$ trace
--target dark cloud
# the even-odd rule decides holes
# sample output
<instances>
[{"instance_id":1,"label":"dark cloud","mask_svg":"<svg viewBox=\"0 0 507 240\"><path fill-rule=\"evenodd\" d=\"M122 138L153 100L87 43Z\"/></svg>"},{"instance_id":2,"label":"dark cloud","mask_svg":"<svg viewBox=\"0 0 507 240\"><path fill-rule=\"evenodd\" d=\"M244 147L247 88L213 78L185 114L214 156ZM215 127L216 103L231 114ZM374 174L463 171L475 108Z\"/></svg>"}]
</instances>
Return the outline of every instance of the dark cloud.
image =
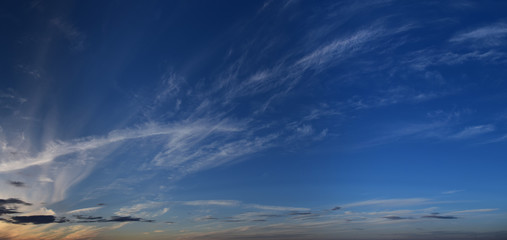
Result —
<instances>
[{"instance_id":1,"label":"dark cloud","mask_svg":"<svg viewBox=\"0 0 507 240\"><path fill-rule=\"evenodd\" d=\"M76 219L85 220L99 220L103 219L102 217L98 217L83 215L73 215Z\"/></svg>"},{"instance_id":2,"label":"dark cloud","mask_svg":"<svg viewBox=\"0 0 507 240\"><path fill-rule=\"evenodd\" d=\"M398 220L409 219L407 218L406 218L398 216L387 216L383 217L383 218L391 220Z\"/></svg>"},{"instance_id":3,"label":"dark cloud","mask_svg":"<svg viewBox=\"0 0 507 240\"><path fill-rule=\"evenodd\" d=\"M49 215L35 215L31 216L16 216L12 217L12 222L10 223L21 224L29 223L38 224L44 224L51 223L55 222L56 219L55 216Z\"/></svg>"},{"instance_id":4,"label":"dark cloud","mask_svg":"<svg viewBox=\"0 0 507 240\"><path fill-rule=\"evenodd\" d=\"M454 216L448 216L432 215L429 215L421 217L424 218L428 218L443 219L458 219L458 217Z\"/></svg>"},{"instance_id":5,"label":"dark cloud","mask_svg":"<svg viewBox=\"0 0 507 240\"><path fill-rule=\"evenodd\" d=\"M140 218L135 218L128 216L112 216L110 220L107 221L112 222L134 222L141 221L144 219Z\"/></svg>"},{"instance_id":6,"label":"dark cloud","mask_svg":"<svg viewBox=\"0 0 507 240\"><path fill-rule=\"evenodd\" d=\"M136 218L129 216L113 216L109 219L105 219L102 217L98 216L78 215L73 215L78 221L76 222L81 223L104 222L154 222L154 220L149 220L141 218Z\"/></svg>"},{"instance_id":7,"label":"dark cloud","mask_svg":"<svg viewBox=\"0 0 507 240\"><path fill-rule=\"evenodd\" d=\"M71 222L71 221L64 217L62 217L54 221L57 223L60 223Z\"/></svg>"},{"instance_id":8,"label":"dark cloud","mask_svg":"<svg viewBox=\"0 0 507 240\"><path fill-rule=\"evenodd\" d=\"M6 214L7 214L20 213L15 210L17 209L12 209L6 208L2 206L0 206L0 216Z\"/></svg>"},{"instance_id":9,"label":"dark cloud","mask_svg":"<svg viewBox=\"0 0 507 240\"><path fill-rule=\"evenodd\" d=\"M331 209L333 211L339 210L342 208L338 206Z\"/></svg>"},{"instance_id":10,"label":"dark cloud","mask_svg":"<svg viewBox=\"0 0 507 240\"><path fill-rule=\"evenodd\" d=\"M8 204L19 204L26 205L28 206L33 204L29 203L23 201L16 198L10 198L8 199L0 199L0 206Z\"/></svg>"},{"instance_id":11,"label":"dark cloud","mask_svg":"<svg viewBox=\"0 0 507 240\"><path fill-rule=\"evenodd\" d=\"M9 184L14 186L17 187L25 187L25 183L20 181L9 181Z\"/></svg>"},{"instance_id":12,"label":"dark cloud","mask_svg":"<svg viewBox=\"0 0 507 240\"><path fill-rule=\"evenodd\" d=\"M290 215L294 215L292 216L299 215L309 215L313 213L309 212L292 212L290 213L288 214Z\"/></svg>"},{"instance_id":13,"label":"dark cloud","mask_svg":"<svg viewBox=\"0 0 507 240\"><path fill-rule=\"evenodd\" d=\"M23 205L31 205L31 204L15 198L11 198L7 199L0 199L0 215L8 214L12 214L19 213L16 206L11 206L14 205L20 204ZM6 205L12 205L8 207L3 206Z\"/></svg>"}]
</instances>

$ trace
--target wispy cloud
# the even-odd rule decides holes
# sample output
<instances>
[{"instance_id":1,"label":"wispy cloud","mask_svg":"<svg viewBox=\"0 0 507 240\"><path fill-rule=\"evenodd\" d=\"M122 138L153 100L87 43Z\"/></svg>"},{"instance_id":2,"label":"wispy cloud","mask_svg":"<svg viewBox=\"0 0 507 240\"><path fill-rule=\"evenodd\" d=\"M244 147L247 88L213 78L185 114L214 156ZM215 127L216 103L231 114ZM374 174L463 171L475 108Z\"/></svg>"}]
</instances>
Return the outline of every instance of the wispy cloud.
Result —
<instances>
[{"instance_id":1,"label":"wispy cloud","mask_svg":"<svg viewBox=\"0 0 507 240\"><path fill-rule=\"evenodd\" d=\"M116 150L118 146L128 141L142 141L149 138L165 139L166 145L151 164L160 167L176 167L175 175L181 176L225 163L237 157L265 149L276 137L275 135L259 136L253 136L249 139L241 138L236 134L244 130L242 125L224 120L219 122L201 119L189 122L183 122L166 125L151 123L134 128L112 131L105 136L90 137L66 141L50 141L41 152L34 154L17 147L6 144L0 150L0 171L9 174L15 171L38 165L49 165L58 166L59 171L52 171L56 168L44 168L35 182L30 181L31 186L37 189L31 196L35 194L45 195L46 202L52 202L61 200L65 197L65 193L72 185L77 183L89 175L97 162L103 160L107 155ZM54 161L62 158L75 159L72 161ZM149 168L150 163L142 163ZM47 196L48 190L53 195ZM38 178L46 180L38 182ZM170 157L178 156L175 160ZM163 141L159 144L163 146Z\"/></svg>"},{"instance_id":2,"label":"wispy cloud","mask_svg":"<svg viewBox=\"0 0 507 240\"><path fill-rule=\"evenodd\" d=\"M117 212L113 213L116 215L124 217L127 216L137 216L147 218L152 218L160 216L168 212L170 209L165 202L148 202L144 203L136 204L134 205L120 208Z\"/></svg>"},{"instance_id":3,"label":"wispy cloud","mask_svg":"<svg viewBox=\"0 0 507 240\"><path fill-rule=\"evenodd\" d=\"M455 214L472 213L477 213L490 212L499 210L498 208L495 208L491 209L473 209L457 211L451 212L447 214Z\"/></svg>"},{"instance_id":4,"label":"wispy cloud","mask_svg":"<svg viewBox=\"0 0 507 240\"><path fill-rule=\"evenodd\" d=\"M480 135L487 133L492 132L495 130L495 126L491 124L486 124L488 125L482 125L467 127L461 131L451 136L450 137L450 138L455 139L463 139L472 137Z\"/></svg>"},{"instance_id":5,"label":"wispy cloud","mask_svg":"<svg viewBox=\"0 0 507 240\"><path fill-rule=\"evenodd\" d=\"M110 226L101 227L95 226L89 226L77 224L68 226L59 224L60 225L48 224L37 225L31 224L15 224L5 223L0 221L0 232L2 233L2 237L8 239L89 239L94 238L101 232L114 230L122 227L129 223L126 222L117 224Z\"/></svg>"},{"instance_id":6,"label":"wispy cloud","mask_svg":"<svg viewBox=\"0 0 507 240\"><path fill-rule=\"evenodd\" d=\"M421 217L423 218L427 218L442 219L458 219L458 217L454 216L450 216L434 215L428 215Z\"/></svg>"},{"instance_id":7,"label":"wispy cloud","mask_svg":"<svg viewBox=\"0 0 507 240\"><path fill-rule=\"evenodd\" d=\"M502 136L491 139L485 141L480 143L481 144L486 144L495 143L502 142L507 140L507 133L506 135L502 135Z\"/></svg>"},{"instance_id":8,"label":"wispy cloud","mask_svg":"<svg viewBox=\"0 0 507 240\"><path fill-rule=\"evenodd\" d=\"M450 39L451 42L475 41L479 40L484 41L488 43L498 43L499 38L503 37L507 35L507 24L503 23L498 23L498 24L487 26L482 27L466 32L457 35Z\"/></svg>"},{"instance_id":9,"label":"wispy cloud","mask_svg":"<svg viewBox=\"0 0 507 240\"><path fill-rule=\"evenodd\" d=\"M403 86L396 86L383 91L381 91L377 94L373 94L365 97L361 96L354 96L348 100L345 105L348 107L355 109L367 109L388 106L403 103L413 103L411 104L419 103L443 97L449 95L449 92L442 91L438 92L428 91L422 91Z\"/></svg>"},{"instance_id":10,"label":"wispy cloud","mask_svg":"<svg viewBox=\"0 0 507 240\"><path fill-rule=\"evenodd\" d=\"M20 181L9 181L9 184L16 187L25 187L25 183Z\"/></svg>"},{"instance_id":11,"label":"wispy cloud","mask_svg":"<svg viewBox=\"0 0 507 240\"><path fill-rule=\"evenodd\" d=\"M103 208L103 206L96 206L98 207L93 207L77 209L73 210L67 212L67 214L79 214L91 212L95 211L99 209Z\"/></svg>"},{"instance_id":12,"label":"wispy cloud","mask_svg":"<svg viewBox=\"0 0 507 240\"><path fill-rule=\"evenodd\" d=\"M84 49L84 43L86 36L73 25L61 18L55 18L50 21L52 25L56 27L71 44L72 49L80 51Z\"/></svg>"},{"instance_id":13,"label":"wispy cloud","mask_svg":"<svg viewBox=\"0 0 507 240\"><path fill-rule=\"evenodd\" d=\"M419 205L430 204L432 200L425 198L402 198L400 199L389 199L373 200L369 200L351 203L342 205L344 209L345 208L364 206L402 206Z\"/></svg>"},{"instance_id":14,"label":"wispy cloud","mask_svg":"<svg viewBox=\"0 0 507 240\"><path fill-rule=\"evenodd\" d=\"M191 201L183 202L184 205L197 206L238 206L241 202L234 200L194 200L196 201Z\"/></svg>"},{"instance_id":15,"label":"wispy cloud","mask_svg":"<svg viewBox=\"0 0 507 240\"><path fill-rule=\"evenodd\" d=\"M251 205L247 205L247 207L254 208L262 210L279 211L308 211L311 209L307 208L294 207L278 206L261 205L255 204L249 204Z\"/></svg>"},{"instance_id":16,"label":"wispy cloud","mask_svg":"<svg viewBox=\"0 0 507 240\"><path fill-rule=\"evenodd\" d=\"M332 60L336 60L348 56L345 54L349 54L363 49L365 43L375 38L380 34L380 30L366 29L357 32L349 36L342 39L338 39L321 47L306 55L296 62L295 66L305 69L313 68L317 69L328 63Z\"/></svg>"},{"instance_id":17,"label":"wispy cloud","mask_svg":"<svg viewBox=\"0 0 507 240\"><path fill-rule=\"evenodd\" d=\"M448 190L450 191L445 191L441 193L443 194L452 194L460 192L463 192L465 190Z\"/></svg>"},{"instance_id":18,"label":"wispy cloud","mask_svg":"<svg viewBox=\"0 0 507 240\"><path fill-rule=\"evenodd\" d=\"M384 216L386 217L382 217L389 220L397 220L412 219L410 218L402 217L398 216Z\"/></svg>"}]
</instances>

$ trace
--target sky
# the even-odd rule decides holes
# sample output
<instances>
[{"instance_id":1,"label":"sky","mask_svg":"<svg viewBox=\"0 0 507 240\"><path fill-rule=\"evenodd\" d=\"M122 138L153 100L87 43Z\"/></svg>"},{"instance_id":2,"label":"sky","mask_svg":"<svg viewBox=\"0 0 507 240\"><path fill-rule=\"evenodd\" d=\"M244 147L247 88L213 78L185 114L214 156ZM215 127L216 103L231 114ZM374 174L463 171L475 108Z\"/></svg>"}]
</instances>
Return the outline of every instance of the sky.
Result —
<instances>
[{"instance_id":1,"label":"sky","mask_svg":"<svg viewBox=\"0 0 507 240\"><path fill-rule=\"evenodd\" d=\"M385 239L408 240L507 239L507 78L507 1L334 1L284 0L268 1L1 1L0 12L0 240L61 239L131 239L226 240L231 239L362 240Z\"/></svg>"}]
</instances>

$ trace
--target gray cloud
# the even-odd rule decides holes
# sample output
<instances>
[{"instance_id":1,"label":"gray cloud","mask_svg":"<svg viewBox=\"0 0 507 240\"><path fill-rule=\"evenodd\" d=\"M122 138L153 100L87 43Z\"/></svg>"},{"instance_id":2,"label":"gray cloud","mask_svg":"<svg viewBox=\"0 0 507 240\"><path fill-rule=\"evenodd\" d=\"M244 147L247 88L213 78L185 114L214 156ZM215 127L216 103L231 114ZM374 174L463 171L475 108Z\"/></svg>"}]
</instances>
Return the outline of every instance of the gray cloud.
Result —
<instances>
[{"instance_id":1,"label":"gray cloud","mask_svg":"<svg viewBox=\"0 0 507 240\"><path fill-rule=\"evenodd\" d=\"M16 216L12 217L12 219L11 223L18 224L25 224L29 223L38 224L46 224L55 222L56 220L55 216L49 215L35 215L31 216Z\"/></svg>"},{"instance_id":2,"label":"gray cloud","mask_svg":"<svg viewBox=\"0 0 507 240\"><path fill-rule=\"evenodd\" d=\"M25 183L20 181L9 181L9 184L14 186L17 187L25 187Z\"/></svg>"},{"instance_id":3,"label":"gray cloud","mask_svg":"<svg viewBox=\"0 0 507 240\"><path fill-rule=\"evenodd\" d=\"M398 216L384 216L386 217L382 217L389 220L400 220L409 219L411 218L407 218Z\"/></svg>"},{"instance_id":4,"label":"gray cloud","mask_svg":"<svg viewBox=\"0 0 507 240\"><path fill-rule=\"evenodd\" d=\"M458 219L458 217L454 216L442 216L434 214L435 215L428 215L421 217L424 218L428 218L443 219Z\"/></svg>"},{"instance_id":5,"label":"gray cloud","mask_svg":"<svg viewBox=\"0 0 507 240\"><path fill-rule=\"evenodd\" d=\"M23 201L16 198L10 198L8 199L0 199L0 206L8 204L19 204L29 206L33 204L29 203Z\"/></svg>"}]
</instances>

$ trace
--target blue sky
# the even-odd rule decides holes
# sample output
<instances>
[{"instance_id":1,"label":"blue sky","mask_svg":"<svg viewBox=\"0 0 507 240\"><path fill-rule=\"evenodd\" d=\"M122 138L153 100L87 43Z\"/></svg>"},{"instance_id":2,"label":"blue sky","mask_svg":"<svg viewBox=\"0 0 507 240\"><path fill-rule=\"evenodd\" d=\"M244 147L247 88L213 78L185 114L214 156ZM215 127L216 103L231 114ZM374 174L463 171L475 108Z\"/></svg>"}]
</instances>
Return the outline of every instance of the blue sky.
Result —
<instances>
[{"instance_id":1,"label":"blue sky","mask_svg":"<svg viewBox=\"0 0 507 240\"><path fill-rule=\"evenodd\" d=\"M286 1L21 1L1 3L0 12L0 167L0 239L343 239L506 239L507 214L506 171L507 116L506 73L507 55L507 3L499 1Z\"/></svg>"}]
</instances>

